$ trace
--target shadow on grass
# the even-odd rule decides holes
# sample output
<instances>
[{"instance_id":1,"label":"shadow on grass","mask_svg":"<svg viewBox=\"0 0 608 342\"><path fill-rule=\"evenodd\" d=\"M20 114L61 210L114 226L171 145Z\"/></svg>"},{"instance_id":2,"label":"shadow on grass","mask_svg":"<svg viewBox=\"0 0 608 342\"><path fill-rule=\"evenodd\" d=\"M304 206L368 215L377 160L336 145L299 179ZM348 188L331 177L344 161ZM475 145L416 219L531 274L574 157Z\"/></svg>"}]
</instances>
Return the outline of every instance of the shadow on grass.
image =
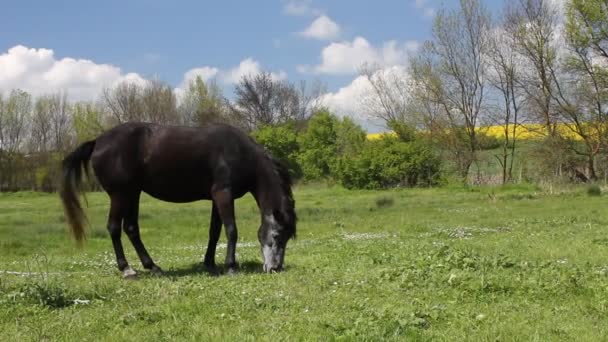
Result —
<instances>
[{"instance_id":1,"label":"shadow on grass","mask_svg":"<svg viewBox=\"0 0 608 342\"><path fill-rule=\"evenodd\" d=\"M227 276L228 274L227 268L222 264L218 264L215 270L209 269L201 263L195 263L183 268L169 269L163 271L163 276L168 277L180 277L196 275L221 276ZM239 264L236 274L260 274L265 273L261 262L252 260L247 260L240 263Z\"/></svg>"}]
</instances>

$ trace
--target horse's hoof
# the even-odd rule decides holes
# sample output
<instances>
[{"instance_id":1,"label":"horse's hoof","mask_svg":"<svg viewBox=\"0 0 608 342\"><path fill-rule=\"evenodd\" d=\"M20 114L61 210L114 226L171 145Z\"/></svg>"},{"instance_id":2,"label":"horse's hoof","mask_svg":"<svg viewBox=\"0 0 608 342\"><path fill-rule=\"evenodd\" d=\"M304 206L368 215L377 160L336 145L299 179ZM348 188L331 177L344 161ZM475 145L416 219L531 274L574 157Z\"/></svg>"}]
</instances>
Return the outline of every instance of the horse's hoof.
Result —
<instances>
[{"instance_id":1,"label":"horse's hoof","mask_svg":"<svg viewBox=\"0 0 608 342\"><path fill-rule=\"evenodd\" d=\"M122 275L123 279L128 280L133 280L137 279L137 272L131 268L129 267L124 270Z\"/></svg>"},{"instance_id":2,"label":"horse's hoof","mask_svg":"<svg viewBox=\"0 0 608 342\"><path fill-rule=\"evenodd\" d=\"M211 275L214 276L218 276L220 272L219 271L215 265L211 265L203 264L204 271L205 271Z\"/></svg>"},{"instance_id":3,"label":"horse's hoof","mask_svg":"<svg viewBox=\"0 0 608 342\"><path fill-rule=\"evenodd\" d=\"M164 274L161 268L155 265L150 269L150 273L155 276L162 276Z\"/></svg>"}]
</instances>

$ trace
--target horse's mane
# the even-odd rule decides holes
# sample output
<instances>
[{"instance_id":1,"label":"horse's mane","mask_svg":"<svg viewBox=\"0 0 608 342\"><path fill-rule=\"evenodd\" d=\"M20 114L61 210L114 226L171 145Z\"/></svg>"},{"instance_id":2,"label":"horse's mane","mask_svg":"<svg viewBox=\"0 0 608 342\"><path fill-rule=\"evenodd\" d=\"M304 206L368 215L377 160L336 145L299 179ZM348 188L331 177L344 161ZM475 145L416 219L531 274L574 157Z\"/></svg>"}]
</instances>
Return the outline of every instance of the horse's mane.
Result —
<instances>
[{"instance_id":1,"label":"horse's mane","mask_svg":"<svg viewBox=\"0 0 608 342\"><path fill-rule=\"evenodd\" d=\"M295 210L295 201L293 198L292 187L293 183L287 167L279 160L272 156L266 149L264 152L265 157L270 161L273 172L278 176L279 184L285 198L281 206L281 213L285 222L285 229L287 229L291 237L296 237L296 230L297 216Z\"/></svg>"}]
</instances>

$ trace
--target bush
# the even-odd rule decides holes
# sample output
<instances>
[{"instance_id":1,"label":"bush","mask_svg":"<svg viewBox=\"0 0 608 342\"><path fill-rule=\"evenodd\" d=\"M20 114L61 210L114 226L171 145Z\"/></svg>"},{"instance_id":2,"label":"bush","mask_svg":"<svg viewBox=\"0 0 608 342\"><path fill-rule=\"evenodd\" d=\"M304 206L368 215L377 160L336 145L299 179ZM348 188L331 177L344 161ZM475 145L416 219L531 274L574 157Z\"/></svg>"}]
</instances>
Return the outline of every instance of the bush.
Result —
<instances>
[{"instance_id":1,"label":"bush","mask_svg":"<svg viewBox=\"0 0 608 342\"><path fill-rule=\"evenodd\" d=\"M440 161L429 147L418 142L403 142L391 137L366 142L360 154L356 156L339 158L337 164L337 178L343 186L349 189L379 189L397 186L404 186L411 187L421 185L435 185L439 179Z\"/></svg>"},{"instance_id":2,"label":"bush","mask_svg":"<svg viewBox=\"0 0 608 342\"><path fill-rule=\"evenodd\" d=\"M601 196L601 190L599 186L597 185L590 185L587 189L587 194L590 196Z\"/></svg>"},{"instance_id":3,"label":"bush","mask_svg":"<svg viewBox=\"0 0 608 342\"><path fill-rule=\"evenodd\" d=\"M284 163L288 168L291 176L296 179L302 177L302 170L297 160L300 148L295 130L291 125L284 125L282 126L267 126L252 132L252 135L255 140L262 145L277 159Z\"/></svg>"},{"instance_id":4,"label":"bush","mask_svg":"<svg viewBox=\"0 0 608 342\"><path fill-rule=\"evenodd\" d=\"M300 136L300 142L301 150L298 160L302 169L303 177L308 180L313 180L331 177L335 177L337 160L342 157L346 157L357 154L362 148L366 140L366 135L364 130L357 124L347 117L340 119L327 111L318 111L310 120L305 133Z\"/></svg>"},{"instance_id":5,"label":"bush","mask_svg":"<svg viewBox=\"0 0 608 342\"><path fill-rule=\"evenodd\" d=\"M337 150L336 145L337 136L336 133L337 117L326 111L321 111L314 114L308 123L307 129L300 137L301 152L298 158L299 163L302 168L304 178L307 180L321 179L330 175L331 167L335 160Z\"/></svg>"},{"instance_id":6,"label":"bush","mask_svg":"<svg viewBox=\"0 0 608 342\"><path fill-rule=\"evenodd\" d=\"M478 132L476 135L478 146L480 150L488 150L495 149L501 146L502 146L502 139L500 139L492 135L490 135L484 132Z\"/></svg>"}]
</instances>

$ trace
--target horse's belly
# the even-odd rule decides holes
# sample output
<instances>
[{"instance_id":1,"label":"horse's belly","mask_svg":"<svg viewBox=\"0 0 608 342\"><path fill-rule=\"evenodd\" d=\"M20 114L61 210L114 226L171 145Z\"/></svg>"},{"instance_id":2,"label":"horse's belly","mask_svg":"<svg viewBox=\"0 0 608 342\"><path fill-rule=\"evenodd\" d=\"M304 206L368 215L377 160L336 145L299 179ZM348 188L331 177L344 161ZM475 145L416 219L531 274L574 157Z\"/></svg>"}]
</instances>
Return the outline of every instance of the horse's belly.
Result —
<instances>
[{"instance_id":1,"label":"horse's belly","mask_svg":"<svg viewBox=\"0 0 608 342\"><path fill-rule=\"evenodd\" d=\"M152 180L145 180L141 189L152 197L165 201L172 202L189 202L206 199L210 199L210 193L209 189L210 185L200 181L190 179L189 182L187 177L178 179L170 177L159 177Z\"/></svg>"}]
</instances>

